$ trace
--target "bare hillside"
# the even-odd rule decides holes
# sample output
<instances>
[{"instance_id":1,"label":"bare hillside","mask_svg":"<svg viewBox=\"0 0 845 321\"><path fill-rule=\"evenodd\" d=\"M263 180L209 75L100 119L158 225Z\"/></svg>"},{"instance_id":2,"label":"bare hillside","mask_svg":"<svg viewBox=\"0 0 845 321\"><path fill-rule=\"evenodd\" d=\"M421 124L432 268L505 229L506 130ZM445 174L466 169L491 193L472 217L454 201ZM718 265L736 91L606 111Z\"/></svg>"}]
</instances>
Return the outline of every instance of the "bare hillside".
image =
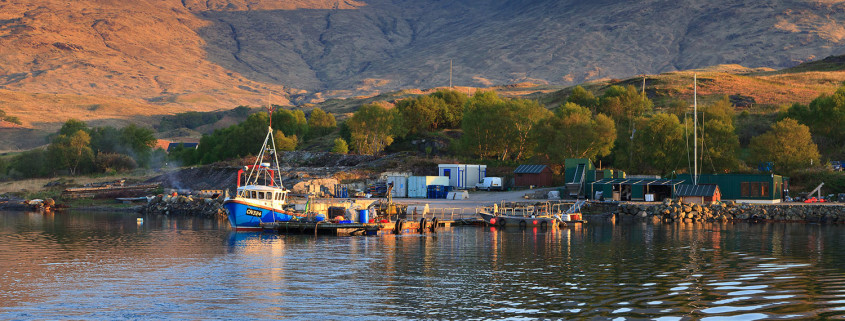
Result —
<instances>
[{"instance_id":1,"label":"bare hillside","mask_svg":"<svg viewBox=\"0 0 845 321\"><path fill-rule=\"evenodd\" d=\"M480 87L526 82L560 87L595 80L677 71L726 64L780 69L845 51L845 0L734 0L552 1L310 0L94 0L72 1L46 0L0 0L0 109L20 118L27 127L50 131L70 117L110 124L154 122L159 115L195 110L205 111L266 103L270 93L274 103L302 103L357 96L370 96L399 89L426 88L449 85L449 61L453 61L453 85Z\"/></svg>"}]
</instances>

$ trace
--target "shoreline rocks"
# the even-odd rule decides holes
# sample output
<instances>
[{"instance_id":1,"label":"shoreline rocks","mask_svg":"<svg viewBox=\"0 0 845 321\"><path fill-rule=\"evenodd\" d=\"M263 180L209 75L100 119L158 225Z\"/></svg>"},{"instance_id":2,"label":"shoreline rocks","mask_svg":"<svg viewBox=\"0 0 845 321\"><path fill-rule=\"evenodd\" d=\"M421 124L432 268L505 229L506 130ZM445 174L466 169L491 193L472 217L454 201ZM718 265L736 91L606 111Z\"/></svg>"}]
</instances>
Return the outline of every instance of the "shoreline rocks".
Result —
<instances>
[{"instance_id":1,"label":"shoreline rocks","mask_svg":"<svg viewBox=\"0 0 845 321\"><path fill-rule=\"evenodd\" d=\"M651 204L623 203L618 205L617 209L605 212L621 218L634 218L656 223L661 222L736 221L766 221L789 222L808 222L834 224L845 223L845 205L809 205L743 204L731 201L723 202L713 202L706 205L682 203L677 201L667 200L661 203Z\"/></svg>"},{"instance_id":2,"label":"shoreline rocks","mask_svg":"<svg viewBox=\"0 0 845 321\"><path fill-rule=\"evenodd\" d=\"M223 207L223 200L225 198L221 195L216 198L205 198L177 195L178 196L164 195L158 195L148 200L149 201L144 205L137 211L141 214L152 215L181 216L203 217L210 218L227 217L226 213Z\"/></svg>"}]
</instances>

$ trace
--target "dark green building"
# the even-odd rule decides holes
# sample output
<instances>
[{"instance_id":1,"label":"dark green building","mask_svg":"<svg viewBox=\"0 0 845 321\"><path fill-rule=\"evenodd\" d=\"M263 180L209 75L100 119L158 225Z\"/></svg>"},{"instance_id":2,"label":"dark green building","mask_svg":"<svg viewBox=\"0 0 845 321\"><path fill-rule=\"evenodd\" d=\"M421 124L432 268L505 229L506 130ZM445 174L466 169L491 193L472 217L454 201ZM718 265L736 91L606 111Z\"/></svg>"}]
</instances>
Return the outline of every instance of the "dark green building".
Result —
<instances>
[{"instance_id":1,"label":"dark green building","mask_svg":"<svg viewBox=\"0 0 845 321\"><path fill-rule=\"evenodd\" d=\"M606 178L586 182L584 195L588 198L593 199L603 198L607 200L628 201L661 201L666 198L676 198L678 187L682 184L693 184L691 175L683 174L674 179L633 177L621 178ZM788 193L788 178L779 175L767 174L710 174L706 175L699 175L698 184L702 185L711 184L718 186L722 200L732 200L747 203L779 203Z\"/></svg>"},{"instance_id":2,"label":"dark green building","mask_svg":"<svg viewBox=\"0 0 845 321\"><path fill-rule=\"evenodd\" d=\"M718 185L722 195L722 200L734 200L747 203L779 203L788 193L788 178L780 175L770 174L709 174L705 175L699 175L698 184L713 184ZM681 174L678 178L692 183L691 175L687 174Z\"/></svg>"},{"instance_id":3,"label":"dark green building","mask_svg":"<svg viewBox=\"0 0 845 321\"><path fill-rule=\"evenodd\" d=\"M629 177L627 178L607 178L588 183L587 187L589 198L594 199L602 198L607 200L626 201L661 201L664 199L674 197L678 185L685 184L685 180L674 179Z\"/></svg>"}]
</instances>

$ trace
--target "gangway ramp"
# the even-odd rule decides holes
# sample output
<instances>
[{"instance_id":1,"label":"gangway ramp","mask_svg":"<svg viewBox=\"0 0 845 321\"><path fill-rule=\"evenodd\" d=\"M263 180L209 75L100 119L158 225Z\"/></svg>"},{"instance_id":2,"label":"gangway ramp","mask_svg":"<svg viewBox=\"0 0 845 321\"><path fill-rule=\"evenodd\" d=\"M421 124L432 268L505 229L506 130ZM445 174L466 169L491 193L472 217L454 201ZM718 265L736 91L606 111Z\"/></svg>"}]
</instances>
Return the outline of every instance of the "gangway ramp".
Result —
<instances>
[{"instance_id":1,"label":"gangway ramp","mask_svg":"<svg viewBox=\"0 0 845 321\"><path fill-rule=\"evenodd\" d=\"M566 184L567 191L570 197L580 198L582 196L583 186L585 181L586 175L586 164L581 163L577 165L572 181Z\"/></svg>"}]
</instances>

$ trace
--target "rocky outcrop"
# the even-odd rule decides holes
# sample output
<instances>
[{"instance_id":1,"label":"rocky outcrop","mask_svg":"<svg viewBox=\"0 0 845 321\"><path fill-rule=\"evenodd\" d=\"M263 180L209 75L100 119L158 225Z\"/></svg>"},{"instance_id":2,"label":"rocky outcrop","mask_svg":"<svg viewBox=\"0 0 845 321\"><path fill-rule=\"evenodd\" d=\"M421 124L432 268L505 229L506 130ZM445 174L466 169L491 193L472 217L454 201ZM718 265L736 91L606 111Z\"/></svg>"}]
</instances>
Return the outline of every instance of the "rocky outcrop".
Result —
<instances>
[{"instance_id":1,"label":"rocky outcrop","mask_svg":"<svg viewBox=\"0 0 845 321\"><path fill-rule=\"evenodd\" d=\"M148 200L147 204L141 207L139 213L147 215L187 216L212 218L221 217L226 217L226 213L222 205L223 200L223 196L215 198L195 198L191 196L182 196L158 195Z\"/></svg>"},{"instance_id":2,"label":"rocky outcrop","mask_svg":"<svg viewBox=\"0 0 845 321\"><path fill-rule=\"evenodd\" d=\"M777 221L800 222L836 223L845 223L845 205L795 205L773 204L768 205L752 204L738 204L734 202L716 202L704 205L682 203L675 201L667 200L662 203L654 204L620 204L613 214L617 216L632 218L654 222L668 222L727 221L739 220L744 221Z\"/></svg>"}]
</instances>

